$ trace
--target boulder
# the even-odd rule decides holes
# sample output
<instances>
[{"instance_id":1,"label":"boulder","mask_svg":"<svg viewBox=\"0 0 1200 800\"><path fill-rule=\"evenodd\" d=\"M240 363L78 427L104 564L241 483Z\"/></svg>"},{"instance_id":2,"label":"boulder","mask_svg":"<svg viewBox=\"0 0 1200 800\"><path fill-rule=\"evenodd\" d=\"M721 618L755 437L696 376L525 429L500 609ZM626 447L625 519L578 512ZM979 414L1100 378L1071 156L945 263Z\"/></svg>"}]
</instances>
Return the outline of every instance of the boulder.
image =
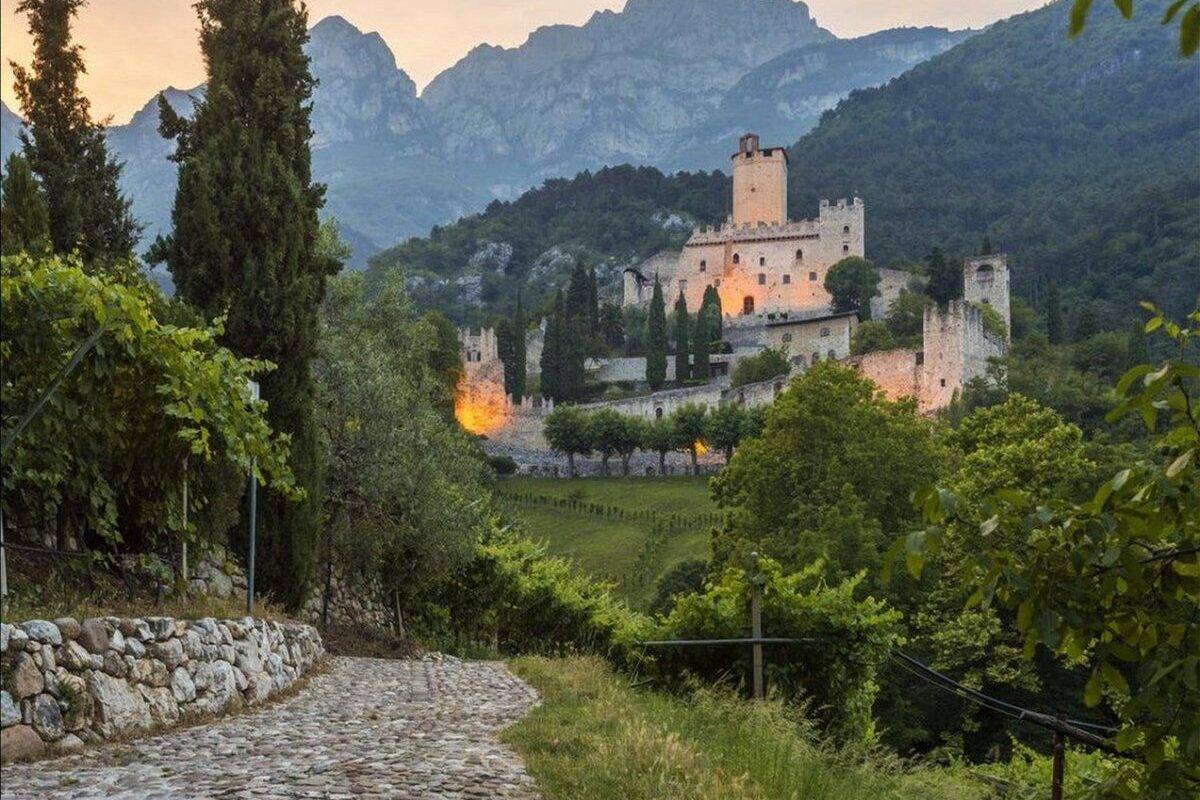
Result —
<instances>
[{"instance_id":1,"label":"boulder","mask_svg":"<svg viewBox=\"0 0 1200 800\"><path fill-rule=\"evenodd\" d=\"M128 666L122 657L114 651L109 651L104 655L103 671L112 676L122 678L128 674Z\"/></svg>"},{"instance_id":2,"label":"boulder","mask_svg":"<svg viewBox=\"0 0 1200 800\"><path fill-rule=\"evenodd\" d=\"M148 705L152 721L157 726L167 726L175 724L179 720L180 714L178 706L172 693L171 689L163 687L150 687L143 685L137 688Z\"/></svg>"},{"instance_id":3,"label":"boulder","mask_svg":"<svg viewBox=\"0 0 1200 800\"><path fill-rule=\"evenodd\" d=\"M196 687L191 677L186 669L182 667L178 667L173 671L171 679L171 690L175 700L179 703L192 702L196 697Z\"/></svg>"},{"instance_id":4,"label":"boulder","mask_svg":"<svg viewBox=\"0 0 1200 800\"><path fill-rule=\"evenodd\" d=\"M77 753L83 750L85 746L84 741L74 734L68 733L54 744L55 751L62 754L72 754Z\"/></svg>"},{"instance_id":5,"label":"boulder","mask_svg":"<svg viewBox=\"0 0 1200 800\"><path fill-rule=\"evenodd\" d=\"M146 649L143 643L137 638L130 637L125 639L125 654L134 658L140 658L145 657Z\"/></svg>"},{"instance_id":6,"label":"boulder","mask_svg":"<svg viewBox=\"0 0 1200 800\"><path fill-rule=\"evenodd\" d=\"M82 677L69 673L64 669L60 668L56 676L60 686L60 696L61 704L64 708L63 719L65 728L69 731L78 731L84 729L90 721L92 716L94 705L92 697L88 690L87 682Z\"/></svg>"},{"instance_id":7,"label":"boulder","mask_svg":"<svg viewBox=\"0 0 1200 800\"><path fill-rule=\"evenodd\" d=\"M148 704L140 692L121 679L111 677L102 672L92 672L88 678L88 690L94 704L95 712L95 728L105 739L121 733L149 730L153 723Z\"/></svg>"},{"instance_id":8,"label":"boulder","mask_svg":"<svg viewBox=\"0 0 1200 800\"><path fill-rule=\"evenodd\" d=\"M78 641L68 640L58 651L58 661L71 670L81 670L91 667L91 655Z\"/></svg>"},{"instance_id":9,"label":"boulder","mask_svg":"<svg viewBox=\"0 0 1200 800\"><path fill-rule=\"evenodd\" d=\"M60 739L66 732L62 712L56 699L48 694L40 694L35 699L33 705L32 725L42 739L49 741Z\"/></svg>"},{"instance_id":10,"label":"boulder","mask_svg":"<svg viewBox=\"0 0 1200 800\"><path fill-rule=\"evenodd\" d=\"M153 645L149 649L150 656L163 662L168 670L173 670L187 660L183 644L180 639L173 638Z\"/></svg>"},{"instance_id":11,"label":"boulder","mask_svg":"<svg viewBox=\"0 0 1200 800\"><path fill-rule=\"evenodd\" d=\"M12 631L13 631L13 626L7 623L0 623L0 653L5 652L8 648Z\"/></svg>"},{"instance_id":12,"label":"boulder","mask_svg":"<svg viewBox=\"0 0 1200 800\"><path fill-rule=\"evenodd\" d=\"M166 617L148 617L146 622L154 640L160 641L164 641L172 636L175 631L175 622L172 618ZM149 637L144 641L150 642Z\"/></svg>"},{"instance_id":13,"label":"boulder","mask_svg":"<svg viewBox=\"0 0 1200 800\"><path fill-rule=\"evenodd\" d=\"M0 690L0 726L5 728L19 723L21 720L21 714L20 709L7 690Z\"/></svg>"},{"instance_id":14,"label":"boulder","mask_svg":"<svg viewBox=\"0 0 1200 800\"><path fill-rule=\"evenodd\" d=\"M219 714L228 708L237 692L233 666L225 660L202 664L196 673L195 683L198 693L195 705L200 712L210 714Z\"/></svg>"},{"instance_id":15,"label":"boulder","mask_svg":"<svg viewBox=\"0 0 1200 800\"><path fill-rule=\"evenodd\" d=\"M19 652L24 650L29 638L23 629L11 626L6 651L11 652Z\"/></svg>"},{"instance_id":16,"label":"boulder","mask_svg":"<svg viewBox=\"0 0 1200 800\"><path fill-rule=\"evenodd\" d=\"M168 685L170 678L170 674L163 662L150 658L137 659L129 673L129 680L135 682L157 687L164 687Z\"/></svg>"},{"instance_id":17,"label":"boulder","mask_svg":"<svg viewBox=\"0 0 1200 800\"><path fill-rule=\"evenodd\" d=\"M41 671L31 655L26 652L22 652L17 655L12 664L6 683L14 699L18 700L38 694L44 689L44 679Z\"/></svg>"},{"instance_id":18,"label":"boulder","mask_svg":"<svg viewBox=\"0 0 1200 800\"><path fill-rule=\"evenodd\" d=\"M0 762L9 763L15 761L28 759L42 755L46 749L46 744L30 725L15 725L0 730Z\"/></svg>"},{"instance_id":19,"label":"boulder","mask_svg":"<svg viewBox=\"0 0 1200 800\"><path fill-rule=\"evenodd\" d=\"M21 627L31 640L46 644L51 644L57 646L63 644L63 638L58 626L51 622L43 620L32 620L23 623Z\"/></svg>"},{"instance_id":20,"label":"boulder","mask_svg":"<svg viewBox=\"0 0 1200 800\"><path fill-rule=\"evenodd\" d=\"M55 619L54 623L58 628L60 633L64 639L75 639L79 635L81 628L79 621L73 618L67 617Z\"/></svg>"},{"instance_id":21,"label":"boulder","mask_svg":"<svg viewBox=\"0 0 1200 800\"><path fill-rule=\"evenodd\" d=\"M119 654L123 654L126 648L126 644L124 636L119 630L114 628L109 634L109 639L108 646L109 650L113 651Z\"/></svg>"},{"instance_id":22,"label":"boulder","mask_svg":"<svg viewBox=\"0 0 1200 800\"><path fill-rule=\"evenodd\" d=\"M109 637L108 630L103 620L92 618L84 621L80 627L80 632L78 636L79 643L89 652L93 654L103 654L109 647Z\"/></svg>"}]
</instances>

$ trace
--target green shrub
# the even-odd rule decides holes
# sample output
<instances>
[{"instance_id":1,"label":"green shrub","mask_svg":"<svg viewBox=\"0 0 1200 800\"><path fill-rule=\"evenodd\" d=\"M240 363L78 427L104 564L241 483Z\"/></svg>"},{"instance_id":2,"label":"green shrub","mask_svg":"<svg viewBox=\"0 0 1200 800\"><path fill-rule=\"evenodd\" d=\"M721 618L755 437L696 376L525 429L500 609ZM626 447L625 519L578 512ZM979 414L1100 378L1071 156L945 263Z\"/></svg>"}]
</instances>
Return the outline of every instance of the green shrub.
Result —
<instances>
[{"instance_id":1,"label":"green shrub","mask_svg":"<svg viewBox=\"0 0 1200 800\"><path fill-rule=\"evenodd\" d=\"M765 675L769 688L787 700L811 699L815 716L841 741L867 741L874 737L873 703L879 687L875 677L899 635L900 614L874 598L854 599L863 574L832 587L820 580L820 561L798 573L785 574L779 562L764 557L758 566L764 579L762 614L765 636L806 638L812 641L771 646L766 655ZM655 638L700 639L736 638L745 636L749 627L750 577L744 569L730 568L703 594L684 595L660 627ZM673 683L683 674L692 674L708 682L751 674L751 647L744 645L663 648L652 667L656 675Z\"/></svg>"},{"instance_id":2,"label":"green shrub","mask_svg":"<svg viewBox=\"0 0 1200 800\"><path fill-rule=\"evenodd\" d=\"M740 360L734 369L730 385L735 388L745 385L765 381L775 377L788 374L791 368L785 353L777 349L767 348L754 356L748 357Z\"/></svg>"},{"instance_id":3,"label":"green shrub","mask_svg":"<svg viewBox=\"0 0 1200 800\"><path fill-rule=\"evenodd\" d=\"M508 456L502 455L488 457L488 462L492 469L499 475L511 475L517 472L518 466L514 459Z\"/></svg>"},{"instance_id":4,"label":"green shrub","mask_svg":"<svg viewBox=\"0 0 1200 800\"><path fill-rule=\"evenodd\" d=\"M690 559L677 563L658 578L656 589L656 595L650 606L652 613L665 614L670 612L679 596L703 591L705 579L709 568L709 563L701 559Z\"/></svg>"}]
</instances>

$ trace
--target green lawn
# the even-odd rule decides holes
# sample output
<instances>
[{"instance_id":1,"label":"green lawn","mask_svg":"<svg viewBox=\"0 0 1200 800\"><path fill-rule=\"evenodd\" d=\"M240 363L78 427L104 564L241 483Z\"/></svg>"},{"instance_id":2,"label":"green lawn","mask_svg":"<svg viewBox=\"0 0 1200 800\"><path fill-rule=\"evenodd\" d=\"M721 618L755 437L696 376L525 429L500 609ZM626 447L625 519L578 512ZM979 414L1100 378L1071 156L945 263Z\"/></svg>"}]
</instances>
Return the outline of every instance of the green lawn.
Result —
<instances>
[{"instance_id":1,"label":"green lawn","mask_svg":"<svg viewBox=\"0 0 1200 800\"><path fill-rule=\"evenodd\" d=\"M908 800L979 800L992 796L987 788L957 769L916 768L880 754L846 753L824 744L777 703L753 703L719 693L702 691L685 698L630 687L629 679L614 673L599 658L518 658L511 663L513 670L540 691L542 702L523 721L505 731L504 738L518 749L544 800Z\"/></svg>"},{"instance_id":2,"label":"green lawn","mask_svg":"<svg viewBox=\"0 0 1200 800\"><path fill-rule=\"evenodd\" d=\"M690 522L699 515L712 514L716 510L709 495L706 477L652 478L642 477L590 478L574 480L517 477L501 480L499 495L528 494L561 499L573 498L582 503L622 509L629 514L625 519L606 513L563 508L537 503L505 503L531 539L546 542L551 553L573 560L583 571L616 584L618 593L641 609L653 598L657 578L672 566L686 559L707 559L709 555L709 522ZM657 514L660 520L677 520L675 529L663 529L657 538L653 536L654 520L633 516L637 511Z\"/></svg>"}]
</instances>

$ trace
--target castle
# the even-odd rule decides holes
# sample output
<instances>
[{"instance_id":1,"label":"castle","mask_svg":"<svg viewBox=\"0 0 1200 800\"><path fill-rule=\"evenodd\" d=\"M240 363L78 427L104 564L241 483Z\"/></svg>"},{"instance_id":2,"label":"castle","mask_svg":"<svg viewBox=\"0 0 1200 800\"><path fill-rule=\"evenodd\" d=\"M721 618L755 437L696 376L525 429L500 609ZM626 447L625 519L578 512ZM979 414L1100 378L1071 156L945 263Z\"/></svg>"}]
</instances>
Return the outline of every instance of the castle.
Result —
<instances>
[{"instance_id":1,"label":"castle","mask_svg":"<svg viewBox=\"0 0 1200 800\"><path fill-rule=\"evenodd\" d=\"M823 282L832 265L849 256L865 257L865 203L859 198L820 202L816 219L788 219L786 149L776 147L761 148L758 135L744 134L731 158L733 181L732 213L721 226L696 228L680 251L660 253L623 273L622 305L646 306L658 281L668 309L681 294L691 312L698 310L707 287L714 287L722 301L724 351L712 357L712 380L705 385L667 390L595 404L646 418L662 417L684 403L768 404L787 384L783 377L756 385L731 388L728 376L738 361L770 347L785 352L795 374L824 359L853 365L891 397L915 397L923 414L946 407L970 380L986 374L989 359L1005 354L1010 320L1008 263L1003 253L965 259L963 266L963 297L942 306L929 302L924 311L922 346L850 355L860 316L857 311L835 312ZM587 367L597 381L645 381L645 357L589 359ZM497 361L494 331L461 334L467 374L486 374L485 365ZM879 269L879 293L871 302L872 317L880 319L915 277L904 270ZM988 325L986 305L994 309L1005 324L1005 333ZM524 401L513 409L541 415L548 406ZM530 370L537 371L536 351L526 356ZM672 379L673 359L668 359L668 380ZM540 338L530 344L540 352Z\"/></svg>"}]
</instances>

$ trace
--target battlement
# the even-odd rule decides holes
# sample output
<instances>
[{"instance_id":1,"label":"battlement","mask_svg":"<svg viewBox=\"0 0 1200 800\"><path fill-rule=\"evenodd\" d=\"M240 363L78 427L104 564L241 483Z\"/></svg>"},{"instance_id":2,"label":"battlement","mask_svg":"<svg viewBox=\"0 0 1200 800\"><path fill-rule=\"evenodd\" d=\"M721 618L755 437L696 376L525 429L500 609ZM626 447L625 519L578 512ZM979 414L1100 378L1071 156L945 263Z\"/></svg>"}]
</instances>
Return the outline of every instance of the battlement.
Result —
<instances>
[{"instance_id":1,"label":"battlement","mask_svg":"<svg viewBox=\"0 0 1200 800\"><path fill-rule=\"evenodd\" d=\"M780 222L736 222L730 219L720 226L703 226L695 228L685 247L710 244L722 244L726 242L746 242L782 239L817 239L823 234L832 236L845 232L831 229L831 225L845 225L862 219L865 213L865 204L860 197L835 201L821 200L818 217Z\"/></svg>"}]
</instances>

